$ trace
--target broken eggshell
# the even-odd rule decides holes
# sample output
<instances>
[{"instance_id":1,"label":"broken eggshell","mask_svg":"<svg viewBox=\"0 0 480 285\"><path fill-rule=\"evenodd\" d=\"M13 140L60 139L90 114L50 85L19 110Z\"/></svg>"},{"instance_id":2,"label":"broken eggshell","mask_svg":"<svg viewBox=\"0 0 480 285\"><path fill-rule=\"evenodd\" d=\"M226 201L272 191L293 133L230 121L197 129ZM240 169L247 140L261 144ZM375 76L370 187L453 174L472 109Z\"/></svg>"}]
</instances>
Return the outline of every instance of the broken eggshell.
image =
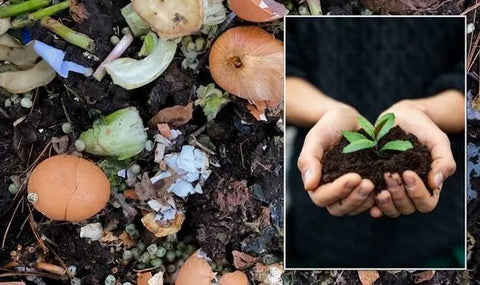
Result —
<instances>
[{"instance_id":1,"label":"broken eggshell","mask_svg":"<svg viewBox=\"0 0 480 285\"><path fill-rule=\"evenodd\" d=\"M155 218L155 213L152 212L145 215L141 220L144 226L157 237L162 237L177 233L180 229L185 217L183 213L177 212L174 220L166 222L163 224L159 223Z\"/></svg>"},{"instance_id":2,"label":"broken eggshell","mask_svg":"<svg viewBox=\"0 0 480 285\"><path fill-rule=\"evenodd\" d=\"M275 1L271 0L228 0L229 7L237 16L245 20L253 22L264 22L273 21L282 18L289 12L284 5Z\"/></svg>"},{"instance_id":3,"label":"broken eggshell","mask_svg":"<svg viewBox=\"0 0 480 285\"><path fill-rule=\"evenodd\" d=\"M241 271L237 270L237 271L224 274L221 278L219 282L219 285L248 285L248 279L246 275L246 274Z\"/></svg>"},{"instance_id":4,"label":"broken eggshell","mask_svg":"<svg viewBox=\"0 0 480 285\"><path fill-rule=\"evenodd\" d=\"M199 285L210 285L212 280L217 275L212 270L208 262L209 260L205 253L200 249L199 249L190 256L185 262L178 272L177 277L175 281L175 285L190 285L194 284Z\"/></svg>"},{"instance_id":5,"label":"broken eggshell","mask_svg":"<svg viewBox=\"0 0 480 285\"><path fill-rule=\"evenodd\" d=\"M144 21L148 23L155 32L163 39L169 39L178 38L190 34L199 30L203 21L203 0L165 0L161 1L155 0L132 0L133 9Z\"/></svg>"}]
</instances>

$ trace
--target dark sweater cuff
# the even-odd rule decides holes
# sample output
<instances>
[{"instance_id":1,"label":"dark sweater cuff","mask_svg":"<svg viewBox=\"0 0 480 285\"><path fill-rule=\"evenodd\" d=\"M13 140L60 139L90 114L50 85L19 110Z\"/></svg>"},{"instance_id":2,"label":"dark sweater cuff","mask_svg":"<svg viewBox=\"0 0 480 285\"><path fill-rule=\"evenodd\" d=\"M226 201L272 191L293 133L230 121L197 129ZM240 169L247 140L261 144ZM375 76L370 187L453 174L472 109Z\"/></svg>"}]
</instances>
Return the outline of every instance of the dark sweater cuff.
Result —
<instances>
[{"instance_id":1,"label":"dark sweater cuff","mask_svg":"<svg viewBox=\"0 0 480 285\"><path fill-rule=\"evenodd\" d=\"M430 87L428 91L429 91L429 94L433 95L449 89L455 89L463 93L465 92L465 78L463 74L453 73L447 73L449 74L444 74L437 78Z\"/></svg>"}]
</instances>

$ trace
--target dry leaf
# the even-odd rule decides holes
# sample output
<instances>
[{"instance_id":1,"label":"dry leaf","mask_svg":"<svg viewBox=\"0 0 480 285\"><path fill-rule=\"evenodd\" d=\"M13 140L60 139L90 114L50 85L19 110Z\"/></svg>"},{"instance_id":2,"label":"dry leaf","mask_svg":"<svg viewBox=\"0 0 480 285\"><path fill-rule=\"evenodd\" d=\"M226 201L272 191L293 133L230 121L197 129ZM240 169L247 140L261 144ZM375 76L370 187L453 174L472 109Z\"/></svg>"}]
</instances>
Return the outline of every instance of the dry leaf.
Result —
<instances>
[{"instance_id":1,"label":"dry leaf","mask_svg":"<svg viewBox=\"0 0 480 285\"><path fill-rule=\"evenodd\" d=\"M258 259L254 257L245 253L235 250L233 250L232 253L233 257L234 265L236 269L243 270L253 265L257 260Z\"/></svg>"},{"instance_id":2,"label":"dry leaf","mask_svg":"<svg viewBox=\"0 0 480 285\"><path fill-rule=\"evenodd\" d=\"M124 191L123 194L126 199L136 200L140 199L139 198L136 193L135 190L136 189L128 189Z\"/></svg>"},{"instance_id":3,"label":"dry leaf","mask_svg":"<svg viewBox=\"0 0 480 285\"><path fill-rule=\"evenodd\" d=\"M139 200L144 201L148 199L155 198L155 192L154 187L151 182L149 176L148 178L148 173L143 173L141 181L135 184L135 192L138 197Z\"/></svg>"},{"instance_id":4,"label":"dry leaf","mask_svg":"<svg viewBox=\"0 0 480 285\"><path fill-rule=\"evenodd\" d=\"M189 102L186 106L178 105L171 107L165 108L161 110L154 116L150 119L149 124L150 127L153 128L162 123L166 123L173 128L177 128L185 124L192 118L193 108L193 104Z\"/></svg>"},{"instance_id":5,"label":"dry leaf","mask_svg":"<svg viewBox=\"0 0 480 285\"><path fill-rule=\"evenodd\" d=\"M149 285L148 281L152 278L152 273L150 272L145 272L143 273L138 273L137 280L137 285Z\"/></svg>"},{"instance_id":6,"label":"dry leaf","mask_svg":"<svg viewBox=\"0 0 480 285\"><path fill-rule=\"evenodd\" d=\"M84 20L88 19L89 15L84 6L83 3L78 3L78 1L76 0L71 0L70 7L70 13L74 21L78 23L82 23Z\"/></svg>"},{"instance_id":7,"label":"dry leaf","mask_svg":"<svg viewBox=\"0 0 480 285\"><path fill-rule=\"evenodd\" d=\"M101 240L103 243L107 243L114 242L118 240L118 236L117 238L112 232L108 231L107 230Z\"/></svg>"},{"instance_id":8,"label":"dry leaf","mask_svg":"<svg viewBox=\"0 0 480 285\"><path fill-rule=\"evenodd\" d=\"M358 273L359 278L362 284L363 285L371 285L379 278L379 274L378 271L370 270L365 270L367 271L361 270L359 270Z\"/></svg>"},{"instance_id":9,"label":"dry leaf","mask_svg":"<svg viewBox=\"0 0 480 285\"><path fill-rule=\"evenodd\" d=\"M428 270L426 271L420 272L412 274L412 277L414 281L414 283L419 283L430 280L434 276L435 272L434 270Z\"/></svg>"},{"instance_id":10,"label":"dry leaf","mask_svg":"<svg viewBox=\"0 0 480 285\"><path fill-rule=\"evenodd\" d=\"M146 214L141 220L145 227L157 237L162 237L177 233L179 231L184 220L184 216L182 212L177 212L175 219L164 224L158 223L155 219L155 213L150 213Z\"/></svg>"},{"instance_id":11,"label":"dry leaf","mask_svg":"<svg viewBox=\"0 0 480 285\"><path fill-rule=\"evenodd\" d=\"M125 231L124 231L119 235L119 239L123 242L124 247L128 249L131 248L135 247L137 245L137 241L131 239L127 232Z\"/></svg>"}]
</instances>

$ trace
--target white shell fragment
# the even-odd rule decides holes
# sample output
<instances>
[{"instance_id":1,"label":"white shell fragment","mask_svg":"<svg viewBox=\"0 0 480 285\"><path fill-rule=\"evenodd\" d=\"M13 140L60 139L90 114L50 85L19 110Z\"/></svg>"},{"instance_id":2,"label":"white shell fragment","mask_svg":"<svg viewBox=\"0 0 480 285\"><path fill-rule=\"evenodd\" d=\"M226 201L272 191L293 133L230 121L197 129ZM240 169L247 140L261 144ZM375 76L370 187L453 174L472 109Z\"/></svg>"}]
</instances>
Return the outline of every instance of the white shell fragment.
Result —
<instances>
[{"instance_id":1,"label":"white shell fragment","mask_svg":"<svg viewBox=\"0 0 480 285\"><path fill-rule=\"evenodd\" d=\"M85 225L86 226L81 227L80 232L80 237L83 238L87 238L94 241L99 241L102 239L103 235L103 228L101 223L97 222L98 223L93 223Z\"/></svg>"}]
</instances>

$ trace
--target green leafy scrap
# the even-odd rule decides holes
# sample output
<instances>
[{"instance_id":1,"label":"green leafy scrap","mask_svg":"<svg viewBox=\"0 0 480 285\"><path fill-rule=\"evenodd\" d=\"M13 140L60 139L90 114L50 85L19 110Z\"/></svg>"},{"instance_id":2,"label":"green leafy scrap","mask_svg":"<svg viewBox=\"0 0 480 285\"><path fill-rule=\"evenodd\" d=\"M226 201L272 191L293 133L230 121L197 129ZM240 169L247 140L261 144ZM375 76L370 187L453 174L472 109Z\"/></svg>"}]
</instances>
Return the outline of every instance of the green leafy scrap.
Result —
<instances>
[{"instance_id":1,"label":"green leafy scrap","mask_svg":"<svg viewBox=\"0 0 480 285\"><path fill-rule=\"evenodd\" d=\"M206 116L208 121L213 120L221 109L230 101L228 92L223 92L215 87L215 84L211 83L206 86L201 85L196 92L198 98L195 102L195 105L200 105L203 109L203 111Z\"/></svg>"},{"instance_id":2,"label":"green leafy scrap","mask_svg":"<svg viewBox=\"0 0 480 285\"><path fill-rule=\"evenodd\" d=\"M379 118L373 126L366 118L358 115L358 122L361 128L362 128L369 138L368 138L362 133L351 131L342 131L342 135L346 138L349 144L343 148L342 153L350 153L371 148L375 148L375 152L377 153L388 150L399 151L405 151L414 147L412 143L406 140L397 140L386 142L379 150L379 141L395 126L395 115L392 113L386 113Z\"/></svg>"}]
</instances>

